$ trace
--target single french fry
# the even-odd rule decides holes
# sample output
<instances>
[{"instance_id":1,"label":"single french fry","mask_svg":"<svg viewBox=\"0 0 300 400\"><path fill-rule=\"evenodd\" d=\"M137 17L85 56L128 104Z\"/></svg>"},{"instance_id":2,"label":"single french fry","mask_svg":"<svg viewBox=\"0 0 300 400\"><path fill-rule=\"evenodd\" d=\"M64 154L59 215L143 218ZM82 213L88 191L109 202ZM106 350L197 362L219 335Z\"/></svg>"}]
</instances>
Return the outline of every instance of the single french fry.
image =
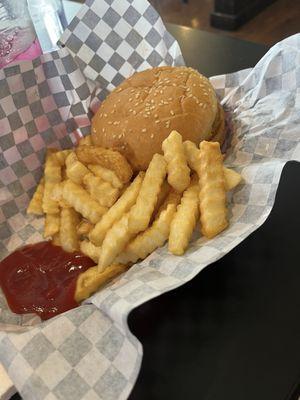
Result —
<instances>
[{"instance_id":1,"label":"single french fry","mask_svg":"<svg viewBox=\"0 0 300 400\"><path fill-rule=\"evenodd\" d=\"M226 167L224 167L223 170L224 174L225 184L226 191L229 191L236 187L241 182L242 178L242 177L240 174L233 170Z\"/></svg>"},{"instance_id":2,"label":"single french fry","mask_svg":"<svg viewBox=\"0 0 300 400\"><path fill-rule=\"evenodd\" d=\"M47 214L45 215L44 234L44 238L52 237L57 233L59 232L60 228L60 213L56 213L58 214Z\"/></svg>"},{"instance_id":3,"label":"single french fry","mask_svg":"<svg viewBox=\"0 0 300 400\"><path fill-rule=\"evenodd\" d=\"M59 203L51 199L51 195L53 188L55 184L61 182L61 167L56 157L56 153L52 151L48 151L47 153L45 167L44 172L45 188L44 186L43 201L42 206L44 213L55 214L59 213Z\"/></svg>"},{"instance_id":4,"label":"single french fry","mask_svg":"<svg viewBox=\"0 0 300 400\"><path fill-rule=\"evenodd\" d=\"M78 212L85 218L94 224L98 222L103 214L107 211L107 208L103 207L90 196L86 190L79 185L75 183L70 180L66 180L64 184L63 189L63 198Z\"/></svg>"},{"instance_id":5,"label":"single french fry","mask_svg":"<svg viewBox=\"0 0 300 400\"><path fill-rule=\"evenodd\" d=\"M97 176L90 172L83 177L83 182L86 187L87 191L90 193L91 197L95 200L101 205L105 207L111 207L115 203L119 196L119 189L114 188L109 182L106 182Z\"/></svg>"},{"instance_id":6,"label":"single french fry","mask_svg":"<svg viewBox=\"0 0 300 400\"><path fill-rule=\"evenodd\" d=\"M134 235L129 231L128 223L129 217L129 211L119 220L114 223L114 224L107 233L103 241L100 254L98 266L98 271L103 271L107 267L113 263L116 258L123 250L128 243Z\"/></svg>"},{"instance_id":7,"label":"single french fry","mask_svg":"<svg viewBox=\"0 0 300 400\"><path fill-rule=\"evenodd\" d=\"M194 143L190 141L186 141L182 144L184 145L185 152L190 168L196 172L200 177L200 151ZM241 182L242 176L236 172L230 169L223 166L225 182L225 186L227 191L231 190Z\"/></svg>"},{"instance_id":8,"label":"single french fry","mask_svg":"<svg viewBox=\"0 0 300 400\"><path fill-rule=\"evenodd\" d=\"M105 168L109 169L114 171L121 181L124 183L128 182L131 178L133 173L132 169L126 158L117 151L96 146L91 146L83 145L76 148L76 154L79 160L80 161L85 164L98 164Z\"/></svg>"},{"instance_id":9,"label":"single french fry","mask_svg":"<svg viewBox=\"0 0 300 400\"><path fill-rule=\"evenodd\" d=\"M108 267L103 271L99 273L97 266L90 268L78 276L76 284L75 294L74 299L79 303L84 300L91 296L92 293L96 292L99 288L103 286L114 278L127 270L128 268L127 266L120 264L113 264Z\"/></svg>"},{"instance_id":10,"label":"single french fry","mask_svg":"<svg viewBox=\"0 0 300 400\"><path fill-rule=\"evenodd\" d=\"M56 157L60 165L63 166L65 165L65 162L67 157L72 151L71 149L67 149L65 150L61 150L56 152Z\"/></svg>"},{"instance_id":11,"label":"single french fry","mask_svg":"<svg viewBox=\"0 0 300 400\"><path fill-rule=\"evenodd\" d=\"M94 227L94 225L88 221L86 220L82 220L77 227L77 234L80 236L87 236Z\"/></svg>"},{"instance_id":12,"label":"single french fry","mask_svg":"<svg viewBox=\"0 0 300 400\"><path fill-rule=\"evenodd\" d=\"M80 242L80 251L85 255L90 258L96 263L98 263L100 255L101 249L101 247L97 247L87 240L85 240Z\"/></svg>"},{"instance_id":13,"label":"single french fry","mask_svg":"<svg viewBox=\"0 0 300 400\"><path fill-rule=\"evenodd\" d=\"M79 141L78 145L80 146L84 145L88 145L91 146L93 144L92 141L91 135L87 135L87 136L82 137Z\"/></svg>"},{"instance_id":14,"label":"single french fry","mask_svg":"<svg viewBox=\"0 0 300 400\"><path fill-rule=\"evenodd\" d=\"M78 184L82 184L84 176L90 172L86 166L79 161L78 160L76 154L73 152L67 156L65 163L66 165L66 173L67 177L73 181L73 182Z\"/></svg>"},{"instance_id":15,"label":"single french fry","mask_svg":"<svg viewBox=\"0 0 300 400\"><path fill-rule=\"evenodd\" d=\"M27 208L27 214L43 215L43 210L42 206L44 190L44 178L41 178L41 179L31 200Z\"/></svg>"},{"instance_id":16,"label":"single french fry","mask_svg":"<svg viewBox=\"0 0 300 400\"><path fill-rule=\"evenodd\" d=\"M226 194L223 164L223 158L220 150L220 146L218 142L212 142L202 141L200 144L200 178L199 182L200 188L199 197L201 230L202 234L208 238L212 238L213 237L225 229L228 225L226 203Z\"/></svg>"},{"instance_id":17,"label":"single french fry","mask_svg":"<svg viewBox=\"0 0 300 400\"><path fill-rule=\"evenodd\" d=\"M182 192L189 186L190 182L190 170L188 166L186 157L182 143L182 138L180 134L176 131L172 131L168 137L162 142L162 151L163 149L165 160L167 161L168 183L178 192Z\"/></svg>"},{"instance_id":18,"label":"single french fry","mask_svg":"<svg viewBox=\"0 0 300 400\"><path fill-rule=\"evenodd\" d=\"M185 252L199 216L199 185L197 177L193 177L191 184L183 193L180 205L178 207L175 215L171 223L168 248L170 252L175 255L181 255Z\"/></svg>"},{"instance_id":19,"label":"single french fry","mask_svg":"<svg viewBox=\"0 0 300 400\"><path fill-rule=\"evenodd\" d=\"M130 263L135 263L139 259L144 259L152 252L159 247L163 246L169 235L171 222L175 214L177 205L180 200L180 194L171 192L167 197L157 217L150 228L141 233L137 236L129 243L121 254L116 258L116 262L120 262L125 264Z\"/></svg>"},{"instance_id":20,"label":"single french fry","mask_svg":"<svg viewBox=\"0 0 300 400\"><path fill-rule=\"evenodd\" d=\"M176 131L172 131L168 137L163 141L162 146L162 151L163 149L165 159L167 162L168 183L177 191L181 193L189 186L190 182L190 170L188 166L181 135Z\"/></svg>"},{"instance_id":21,"label":"single french fry","mask_svg":"<svg viewBox=\"0 0 300 400\"><path fill-rule=\"evenodd\" d=\"M52 236L52 244L57 246L61 246L60 237L60 233L58 232Z\"/></svg>"},{"instance_id":22,"label":"single french fry","mask_svg":"<svg viewBox=\"0 0 300 400\"><path fill-rule=\"evenodd\" d=\"M117 221L135 204L144 176L144 172L140 172L131 184L125 191L122 195L110 209L103 216L101 220L96 224L94 229L89 233L89 238L96 246L100 246L102 243L106 234L116 221Z\"/></svg>"},{"instance_id":23,"label":"single french fry","mask_svg":"<svg viewBox=\"0 0 300 400\"><path fill-rule=\"evenodd\" d=\"M63 190L64 182L66 181L64 181L54 185L53 188L51 195L51 199L56 201L62 209L63 208L70 208L71 206L63 197Z\"/></svg>"},{"instance_id":24,"label":"single french fry","mask_svg":"<svg viewBox=\"0 0 300 400\"><path fill-rule=\"evenodd\" d=\"M146 172L145 177L142 183L140 191L137 198L136 203L131 209L129 217L129 228L131 233L136 234L144 230L148 227L155 205L157 201L160 190L166 175L166 162L163 156L155 154L152 159Z\"/></svg>"},{"instance_id":25,"label":"single french fry","mask_svg":"<svg viewBox=\"0 0 300 400\"><path fill-rule=\"evenodd\" d=\"M79 222L80 218L78 213L72 208L66 208L61 210L60 236L61 245L64 250L68 252L73 252L79 250L79 242L77 233L76 228Z\"/></svg>"},{"instance_id":26,"label":"single french fry","mask_svg":"<svg viewBox=\"0 0 300 400\"><path fill-rule=\"evenodd\" d=\"M111 183L112 186L118 189L122 189L123 185L122 181L118 178L117 174L113 171L96 164L88 164L88 167L93 174L107 182Z\"/></svg>"}]
</instances>

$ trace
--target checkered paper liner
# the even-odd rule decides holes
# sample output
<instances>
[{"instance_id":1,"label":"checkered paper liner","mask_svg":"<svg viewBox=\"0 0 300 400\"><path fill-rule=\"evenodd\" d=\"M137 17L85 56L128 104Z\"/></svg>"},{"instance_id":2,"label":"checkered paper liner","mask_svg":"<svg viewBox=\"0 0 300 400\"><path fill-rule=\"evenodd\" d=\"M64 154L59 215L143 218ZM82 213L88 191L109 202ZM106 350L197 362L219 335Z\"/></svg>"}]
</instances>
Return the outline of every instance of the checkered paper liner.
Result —
<instances>
[{"instance_id":1,"label":"checkered paper liner","mask_svg":"<svg viewBox=\"0 0 300 400\"><path fill-rule=\"evenodd\" d=\"M212 82L226 110L231 114L234 127L232 142L225 163L243 174L244 182L229 197L230 227L210 242L195 233L187 253L180 258L168 254L166 247L159 249L88 300L82 306L35 326L31 316L16 316L9 311L4 298L0 296L0 359L24 399L73 399L127 399L139 372L142 356L142 346L129 330L127 323L127 315L133 308L166 291L179 286L191 279L206 266L223 256L263 223L272 208L282 168L287 160L300 160L299 126L300 112L299 92L300 88L300 34L275 45L253 69L213 78ZM154 10L144 1L120 1L102 2L88 1L61 40L66 47L32 62L26 62L0 70L0 182L0 221L1 257L22 244L40 240L42 220L25 216L24 211L42 173L42 164L46 146L66 148L75 143L77 136L89 132L90 107L96 96L100 99L122 79L136 70L163 63L176 65L182 63L178 45L170 38ZM133 45L132 60L128 52L121 53L123 66L106 68L109 46L112 58L127 43L131 31L133 36L140 36L145 46ZM147 33L142 29L147 18L163 39L156 43L155 50L163 59L155 57L149 61L149 50L144 54ZM106 62L100 71L92 59L96 55ZM124 21L129 25L127 35L118 25L127 26ZM122 39L115 42L114 31ZM144 60L136 64L137 54Z\"/></svg>"}]
</instances>

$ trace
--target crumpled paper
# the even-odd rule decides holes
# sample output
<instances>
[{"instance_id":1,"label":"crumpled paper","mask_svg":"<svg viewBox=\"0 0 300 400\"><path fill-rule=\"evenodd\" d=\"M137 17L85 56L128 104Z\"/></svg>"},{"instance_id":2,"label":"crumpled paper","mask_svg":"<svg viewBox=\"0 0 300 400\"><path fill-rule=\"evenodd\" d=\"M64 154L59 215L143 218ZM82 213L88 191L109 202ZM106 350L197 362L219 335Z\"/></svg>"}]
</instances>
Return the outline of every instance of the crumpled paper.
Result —
<instances>
[{"instance_id":1,"label":"crumpled paper","mask_svg":"<svg viewBox=\"0 0 300 400\"><path fill-rule=\"evenodd\" d=\"M142 346L129 330L126 319L130 310L146 301L191 279L205 267L228 252L262 224L272 208L281 172L286 161L300 159L299 121L300 55L300 35L295 35L275 45L253 69L210 79L231 118L234 127L231 145L227 152L226 165L242 173L244 182L229 195L230 227L209 242L195 231L190 247L183 257L169 255L166 247L161 248L88 300L82 306L35 326L31 316L18 316L9 312L4 298L0 295L0 359L24 399L114 399L126 399L137 379L142 357ZM14 65L0 71L0 185L0 245L1 257L23 244L41 240L42 219L27 217L24 211L41 175L46 146L66 148L75 143L77 138L89 132L90 109L125 77L134 71L165 64L179 65L183 62L178 45L166 31L158 15L146 1L100 1L88 0L61 39L64 48L33 61Z\"/></svg>"}]
</instances>

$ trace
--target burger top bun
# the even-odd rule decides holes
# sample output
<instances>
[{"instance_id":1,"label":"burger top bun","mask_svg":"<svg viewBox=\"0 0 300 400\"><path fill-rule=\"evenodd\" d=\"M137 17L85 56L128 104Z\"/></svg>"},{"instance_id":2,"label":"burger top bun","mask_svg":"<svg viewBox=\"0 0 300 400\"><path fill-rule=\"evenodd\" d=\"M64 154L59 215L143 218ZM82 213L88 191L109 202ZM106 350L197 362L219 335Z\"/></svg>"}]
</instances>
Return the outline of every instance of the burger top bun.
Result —
<instances>
[{"instance_id":1,"label":"burger top bun","mask_svg":"<svg viewBox=\"0 0 300 400\"><path fill-rule=\"evenodd\" d=\"M92 141L96 145L117 150L124 155L131 164L134 170L138 171L146 169L154 153L162 153L161 146L164 139L174 130L178 131L182 136L183 140L190 140L198 144L203 140L216 140L222 143L224 138L224 113L217 100L216 95L208 79L191 68L181 67L158 67L137 73L127 79L112 92L103 102L92 120Z\"/></svg>"}]
</instances>

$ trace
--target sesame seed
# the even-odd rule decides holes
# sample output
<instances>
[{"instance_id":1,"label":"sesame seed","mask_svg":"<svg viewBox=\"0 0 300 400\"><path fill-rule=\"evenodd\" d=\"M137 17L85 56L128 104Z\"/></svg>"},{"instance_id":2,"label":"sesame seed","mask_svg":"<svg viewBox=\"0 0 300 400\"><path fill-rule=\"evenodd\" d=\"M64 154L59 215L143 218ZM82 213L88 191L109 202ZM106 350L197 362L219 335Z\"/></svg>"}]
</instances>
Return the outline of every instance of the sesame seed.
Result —
<instances>
[{"instance_id":1,"label":"sesame seed","mask_svg":"<svg viewBox=\"0 0 300 400\"><path fill-rule=\"evenodd\" d=\"M102 114L105 116L103 117L107 117L107 114L106 113Z\"/></svg>"},{"instance_id":2,"label":"sesame seed","mask_svg":"<svg viewBox=\"0 0 300 400\"><path fill-rule=\"evenodd\" d=\"M120 99L118 99L117 102L120 103Z\"/></svg>"},{"instance_id":3,"label":"sesame seed","mask_svg":"<svg viewBox=\"0 0 300 400\"><path fill-rule=\"evenodd\" d=\"M120 139L122 136L122 134L119 134L118 138Z\"/></svg>"},{"instance_id":4,"label":"sesame seed","mask_svg":"<svg viewBox=\"0 0 300 400\"><path fill-rule=\"evenodd\" d=\"M153 133L149 136L153 139L154 135Z\"/></svg>"},{"instance_id":5,"label":"sesame seed","mask_svg":"<svg viewBox=\"0 0 300 400\"><path fill-rule=\"evenodd\" d=\"M175 115L174 111L172 110L170 111L171 115Z\"/></svg>"},{"instance_id":6,"label":"sesame seed","mask_svg":"<svg viewBox=\"0 0 300 400\"><path fill-rule=\"evenodd\" d=\"M139 94L137 93L135 96L136 100L137 99L139 98Z\"/></svg>"},{"instance_id":7,"label":"sesame seed","mask_svg":"<svg viewBox=\"0 0 300 400\"><path fill-rule=\"evenodd\" d=\"M146 128L144 128L143 127L142 132L146 132Z\"/></svg>"},{"instance_id":8,"label":"sesame seed","mask_svg":"<svg viewBox=\"0 0 300 400\"><path fill-rule=\"evenodd\" d=\"M136 115L136 111L134 109L133 111L133 115Z\"/></svg>"},{"instance_id":9,"label":"sesame seed","mask_svg":"<svg viewBox=\"0 0 300 400\"><path fill-rule=\"evenodd\" d=\"M189 86L186 90L188 93L190 90Z\"/></svg>"},{"instance_id":10,"label":"sesame seed","mask_svg":"<svg viewBox=\"0 0 300 400\"><path fill-rule=\"evenodd\" d=\"M116 104L114 104L113 107L116 108Z\"/></svg>"},{"instance_id":11,"label":"sesame seed","mask_svg":"<svg viewBox=\"0 0 300 400\"><path fill-rule=\"evenodd\" d=\"M112 121L108 121L108 124L111 125L112 123Z\"/></svg>"},{"instance_id":12,"label":"sesame seed","mask_svg":"<svg viewBox=\"0 0 300 400\"><path fill-rule=\"evenodd\" d=\"M102 132L105 132L105 128L102 128ZM95 133L95 132L94 131L94 133Z\"/></svg>"},{"instance_id":13,"label":"sesame seed","mask_svg":"<svg viewBox=\"0 0 300 400\"><path fill-rule=\"evenodd\" d=\"M160 94L163 94L163 90L160 90Z\"/></svg>"},{"instance_id":14,"label":"sesame seed","mask_svg":"<svg viewBox=\"0 0 300 400\"><path fill-rule=\"evenodd\" d=\"M151 99L151 103L154 103L154 101L155 100Z\"/></svg>"},{"instance_id":15,"label":"sesame seed","mask_svg":"<svg viewBox=\"0 0 300 400\"><path fill-rule=\"evenodd\" d=\"M152 115L151 114L149 111L145 113L148 115Z\"/></svg>"},{"instance_id":16,"label":"sesame seed","mask_svg":"<svg viewBox=\"0 0 300 400\"><path fill-rule=\"evenodd\" d=\"M138 106L139 104L139 102L138 102L134 104L134 106Z\"/></svg>"},{"instance_id":17,"label":"sesame seed","mask_svg":"<svg viewBox=\"0 0 300 400\"><path fill-rule=\"evenodd\" d=\"M172 101L174 99L171 97L167 99L170 101Z\"/></svg>"},{"instance_id":18,"label":"sesame seed","mask_svg":"<svg viewBox=\"0 0 300 400\"><path fill-rule=\"evenodd\" d=\"M115 138L116 136L116 134L113 134L112 137Z\"/></svg>"},{"instance_id":19,"label":"sesame seed","mask_svg":"<svg viewBox=\"0 0 300 400\"><path fill-rule=\"evenodd\" d=\"M129 102L130 102L134 99L131 98L129 98Z\"/></svg>"},{"instance_id":20,"label":"sesame seed","mask_svg":"<svg viewBox=\"0 0 300 400\"><path fill-rule=\"evenodd\" d=\"M103 114L101 112L100 114L100 118L102 118Z\"/></svg>"},{"instance_id":21,"label":"sesame seed","mask_svg":"<svg viewBox=\"0 0 300 400\"><path fill-rule=\"evenodd\" d=\"M132 112L133 110L134 109L129 109L129 112Z\"/></svg>"},{"instance_id":22,"label":"sesame seed","mask_svg":"<svg viewBox=\"0 0 300 400\"><path fill-rule=\"evenodd\" d=\"M155 122L156 124L160 122L160 120L156 120Z\"/></svg>"},{"instance_id":23,"label":"sesame seed","mask_svg":"<svg viewBox=\"0 0 300 400\"><path fill-rule=\"evenodd\" d=\"M191 86L195 87L197 85L195 83Z\"/></svg>"},{"instance_id":24,"label":"sesame seed","mask_svg":"<svg viewBox=\"0 0 300 400\"><path fill-rule=\"evenodd\" d=\"M156 114L155 113L154 118L158 118L158 115Z\"/></svg>"},{"instance_id":25,"label":"sesame seed","mask_svg":"<svg viewBox=\"0 0 300 400\"><path fill-rule=\"evenodd\" d=\"M166 121L166 127L169 128L170 126L170 121Z\"/></svg>"},{"instance_id":26,"label":"sesame seed","mask_svg":"<svg viewBox=\"0 0 300 400\"><path fill-rule=\"evenodd\" d=\"M114 108L111 112L111 114L115 113L116 111Z\"/></svg>"},{"instance_id":27,"label":"sesame seed","mask_svg":"<svg viewBox=\"0 0 300 400\"><path fill-rule=\"evenodd\" d=\"M96 133L96 129L94 127L92 130L93 133Z\"/></svg>"}]
</instances>

